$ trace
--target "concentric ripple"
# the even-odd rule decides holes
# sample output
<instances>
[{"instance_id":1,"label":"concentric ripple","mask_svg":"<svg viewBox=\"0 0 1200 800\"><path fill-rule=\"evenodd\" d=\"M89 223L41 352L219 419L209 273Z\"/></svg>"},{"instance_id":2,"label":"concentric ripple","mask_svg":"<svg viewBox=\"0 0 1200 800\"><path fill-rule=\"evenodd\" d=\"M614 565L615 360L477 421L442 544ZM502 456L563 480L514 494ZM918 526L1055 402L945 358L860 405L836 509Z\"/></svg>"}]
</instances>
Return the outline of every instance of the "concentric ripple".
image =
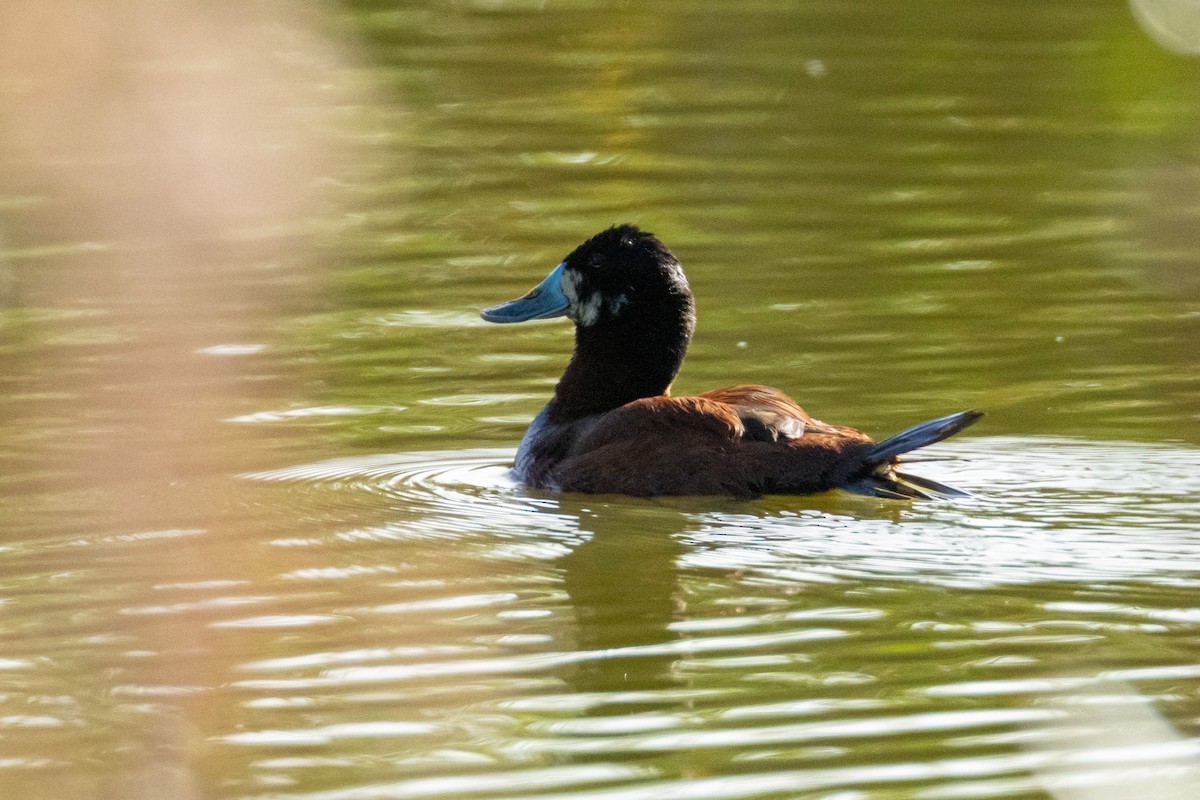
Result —
<instances>
[{"instance_id":1,"label":"concentric ripple","mask_svg":"<svg viewBox=\"0 0 1200 800\"><path fill-rule=\"evenodd\" d=\"M351 518L372 517L384 520L369 531L360 529L349 535L360 537L376 535L384 537L454 535L482 531L524 531L528 526L531 513L544 512L556 504L526 495L509 474L514 452L512 448L478 448L462 450L415 452L344 458L242 476L248 480L287 485L301 513L307 513L313 521L326 520L345 511ZM554 515L541 514L539 526L554 521Z\"/></svg>"}]
</instances>

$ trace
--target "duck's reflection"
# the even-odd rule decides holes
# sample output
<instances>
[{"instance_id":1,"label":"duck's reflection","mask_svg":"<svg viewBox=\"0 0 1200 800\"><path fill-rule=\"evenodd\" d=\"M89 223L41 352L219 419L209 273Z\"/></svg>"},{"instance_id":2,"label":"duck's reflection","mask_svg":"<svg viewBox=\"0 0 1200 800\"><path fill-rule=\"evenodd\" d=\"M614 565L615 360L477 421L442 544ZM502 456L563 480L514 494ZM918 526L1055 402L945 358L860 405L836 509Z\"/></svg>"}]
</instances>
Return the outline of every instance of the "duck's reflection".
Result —
<instances>
[{"instance_id":1,"label":"duck's reflection","mask_svg":"<svg viewBox=\"0 0 1200 800\"><path fill-rule=\"evenodd\" d=\"M678 685L672 671L678 656L669 645L680 637L670 626L684 612L685 602L679 582L679 559L685 549L679 534L688 528L687 518L675 510L640 501L581 503L566 500L558 510L578 516L580 529L592 536L560 560L564 583L577 620L575 650L593 655L570 666L564 678L579 692L621 694L594 706L594 714L619 714L657 704L651 692Z\"/></svg>"}]
</instances>

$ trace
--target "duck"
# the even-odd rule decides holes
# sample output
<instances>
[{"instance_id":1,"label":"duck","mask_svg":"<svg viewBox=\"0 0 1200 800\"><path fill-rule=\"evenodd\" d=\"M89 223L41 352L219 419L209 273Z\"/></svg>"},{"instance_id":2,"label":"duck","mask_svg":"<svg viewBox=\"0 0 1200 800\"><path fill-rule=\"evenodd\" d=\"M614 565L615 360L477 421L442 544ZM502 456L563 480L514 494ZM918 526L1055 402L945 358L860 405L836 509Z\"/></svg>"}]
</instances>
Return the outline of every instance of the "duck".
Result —
<instances>
[{"instance_id":1,"label":"duck","mask_svg":"<svg viewBox=\"0 0 1200 800\"><path fill-rule=\"evenodd\" d=\"M682 364L696 324L695 300L680 262L656 236L631 224L618 224L591 237L577 247L526 295L480 311L484 321L506 324L565 317L575 324L574 351L549 401L529 425L518 447L512 469L515 479L528 487L555 491L644 497L706 495L751 499L769 495L805 495L839 489L858 494L893 499L926 499L965 496L967 492L899 470L899 456L950 437L982 418L982 412L971 409L922 422L878 443L862 431L816 420L782 390L764 385L734 385L689 396L674 396L669 392Z\"/></svg>"}]
</instances>

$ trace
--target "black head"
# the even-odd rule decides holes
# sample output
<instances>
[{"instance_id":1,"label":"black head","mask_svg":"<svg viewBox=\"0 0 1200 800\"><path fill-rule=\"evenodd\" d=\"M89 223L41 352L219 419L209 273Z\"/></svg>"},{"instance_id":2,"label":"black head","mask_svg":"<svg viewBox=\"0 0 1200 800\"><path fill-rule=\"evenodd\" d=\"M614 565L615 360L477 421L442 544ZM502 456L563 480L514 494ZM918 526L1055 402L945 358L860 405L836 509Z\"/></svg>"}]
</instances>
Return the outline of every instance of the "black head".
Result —
<instances>
[{"instance_id":1,"label":"black head","mask_svg":"<svg viewBox=\"0 0 1200 800\"><path fill-rule=\"evenodd\" d=\"M557 387L550 414L551 420L573 419L608 410L640 398L666 393L685 355L695 322L693 298L679 262L656 237L631 225L618 225L599 233L580 245L536 287L523 297L483 310L482 318L498 323L565 316L576 322L575 353Z\"/></svg>"},{"instance_id":2,"label":"black head","mask_svg":"<svg viewBox=\"0 0 1200 800\"><path fill-rule=\"evenodd\" d=\"M565 314L583 328L632 320L635 316L667 312L684 304L690 309L691 293L680 264L661 241L652 234L630 225L618 225L597 234L576 248L563 262L563 289L570 303Z\"/></svg>"},{"instance_id":3,"label":"black head","mask_svg":"<svg viewBox=\"0 0 1200 800\"><path fill-rule=\"evenodd\" d=\"M680 264L661 241L651 234L629 224L612 227L592 237L579 246L537 287L524 297L482 311L483 318L495 322L515 322L566 315L581 328L593 329L684 314L690 321L692 314L692 296Z\"/></svg>"}]
</instances>

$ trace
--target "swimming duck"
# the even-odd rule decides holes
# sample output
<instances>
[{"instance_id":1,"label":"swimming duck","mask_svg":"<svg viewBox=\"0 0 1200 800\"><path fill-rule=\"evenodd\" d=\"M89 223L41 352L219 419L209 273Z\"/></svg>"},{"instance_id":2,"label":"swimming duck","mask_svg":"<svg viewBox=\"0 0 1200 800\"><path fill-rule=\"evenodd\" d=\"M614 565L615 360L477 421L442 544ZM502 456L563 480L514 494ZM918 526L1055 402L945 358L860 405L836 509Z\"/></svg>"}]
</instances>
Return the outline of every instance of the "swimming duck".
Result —
<instances>
[{"instance_id":1,"label":"swimming duck","mask_svg":"<svg viewBox=\"0 0 1200 800\"><path fill-rule=\"evenodd\" d=\"M809 494L837 488L880 497L924 498L965 494L935 481L897 471L898 456L949 437L980 419L982 412L969 410L921 423L879 443L860 431L815 420L781 390L762 385L738 385L684 397L672 397L669 390L683 360L695 323L694 299L680 263L656 236L629 224L610 227L580 245L526 296L482 310L482 318L493 323L513 323L564 316L575 322L575 351L549 402L531 423L519 446L514 465L515 476L528 486L576 492L635 495L724 495L747 499L767 494Z\"/></svg>"}]
</instances>

